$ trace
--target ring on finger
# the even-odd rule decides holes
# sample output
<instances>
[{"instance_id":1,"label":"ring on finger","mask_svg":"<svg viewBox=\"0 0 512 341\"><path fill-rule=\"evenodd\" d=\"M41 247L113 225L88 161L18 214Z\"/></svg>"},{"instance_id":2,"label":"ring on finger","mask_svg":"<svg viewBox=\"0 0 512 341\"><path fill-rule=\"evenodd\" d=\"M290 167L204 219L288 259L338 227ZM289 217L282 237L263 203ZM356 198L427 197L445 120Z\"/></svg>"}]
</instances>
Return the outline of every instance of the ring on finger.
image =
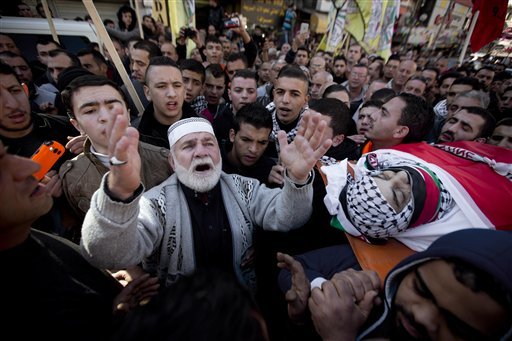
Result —
<instances>
[{"instance_id":1,"label":"ring on finger","mask_svg":"<svg viewBox=\"0 0 512 341\"><path fill-rule=\"evenodd\" d=\"M118 160L116 156L112 156L109 160L109 164L112 166L118 166L126 164L127 163L126 159L125 161Z\"/></svg>"}]
</instances>

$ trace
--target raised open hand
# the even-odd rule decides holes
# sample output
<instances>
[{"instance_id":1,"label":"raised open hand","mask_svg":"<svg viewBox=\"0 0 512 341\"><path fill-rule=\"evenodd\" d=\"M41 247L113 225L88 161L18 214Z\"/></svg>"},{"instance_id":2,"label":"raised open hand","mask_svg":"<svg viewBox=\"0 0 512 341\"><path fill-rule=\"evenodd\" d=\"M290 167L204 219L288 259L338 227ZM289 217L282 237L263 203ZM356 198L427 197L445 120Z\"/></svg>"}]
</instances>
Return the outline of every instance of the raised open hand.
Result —
<instances>
[{"instance_id":1,"label":"raised open hand","mask_svg":"<svg viewBox=\"0 0 512 341\"><path fill-rule=\"evenodd\" d=\"M289 145L284 131L278 131L278 139L280 147L280 157L281 163L286 169L290 177L294 182L303 183L307 180L308 175L313 168L315 164L325 153L330 147L332 143L332 139L325 139L324 135L326 128L326 122L322 121L320 113L306 111L303 116L295 139Z\"/></svg>"},{"instance_id":2,"label":"raised open hand","mask_svg":"<svg viewBox=\"0 0 512 341\"><path fill-rule=\"evenodd\" d=\"M111 160L115 157L120 163L111 163L108 181L108 187L113 196L122 200L130 198L140 185L141 181L140 171L141 169L141 159L138 151L139 135L138 131L134 128L129 126L128 118L122 115L118 115L113 120L107 131L109 132L109 145L108 149Z\"/></svg>"}]
</instances>

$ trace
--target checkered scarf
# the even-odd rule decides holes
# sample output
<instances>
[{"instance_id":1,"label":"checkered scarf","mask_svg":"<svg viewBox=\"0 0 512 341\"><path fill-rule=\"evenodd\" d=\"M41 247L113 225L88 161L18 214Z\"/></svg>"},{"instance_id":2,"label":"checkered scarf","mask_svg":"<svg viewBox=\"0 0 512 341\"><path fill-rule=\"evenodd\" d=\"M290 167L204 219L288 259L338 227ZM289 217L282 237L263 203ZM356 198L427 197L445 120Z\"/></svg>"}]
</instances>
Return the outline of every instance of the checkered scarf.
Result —
<instances>
[{"instance_id":1,"label":"checkered scarf","mask_svg":"<svg viewBox=\"0 0 512 341\"><path fill-rule=\"evenodd\" d=\"M364 235L370 237L379 239L388 237L404 231L408 228L412 218L414 209L414 204L412 194L409 201L400 212L396 212L389 204L382 194L372 176L379 175L382 171L371 171L361 177L355 182L350 175L346 192L346 209L350 219L356 228Z\"/></svg>"},{"instance_id":2,"label":"checkered scarf","mask_svg":"<svg viewBox=\"0 0 512 341\"><path fill-rule=\"evenodd\" d=\"M272 117L273 127L271 132L269 136L269 141L275 142L276 147L278 155L281 149L280 148L277 136L278 132L283 129L279 125L277 121L276 109L274 101L266 106L267 110L272 113ZM287 138L288 144L292 142L297 134L299 128L301 123L302 117L307 107L301 111L299 115L299 119L296 127L291 130L287 133Z\"/></svg>"},{"instance_id":3,"label":"checkered scarf","mask_svg":"<svg viewBox=\"0 0 512 341\"><path fill-rule=\"evenodd\" d=\"M355 179L349 175L346 190L346 201L345 210L348 214L349 218L357 229L365 236L375 238L384 238L392 236L409 228L414 211L414 201L412 194L410 200L400 212L396 212L389 204L384 197L373 179L373 177L391 168L395 169L403 167L425 167L413 161L401 158L390 153L380 154L377 159L375 154L371 153L358 162L355 173ZM439 179L440 194L439 213L437 219L439 219L452 209L455 203L442 183Z\"/></svg>"}]
</instances>

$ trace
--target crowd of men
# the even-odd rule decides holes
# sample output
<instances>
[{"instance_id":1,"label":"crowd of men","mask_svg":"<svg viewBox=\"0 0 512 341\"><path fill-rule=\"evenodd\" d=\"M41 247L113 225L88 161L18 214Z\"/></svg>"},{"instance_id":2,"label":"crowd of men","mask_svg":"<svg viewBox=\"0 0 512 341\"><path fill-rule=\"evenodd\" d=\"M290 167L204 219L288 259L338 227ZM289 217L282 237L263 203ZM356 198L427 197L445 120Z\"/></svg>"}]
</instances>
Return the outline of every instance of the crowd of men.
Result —
<instances>
[{"instance_id":1,"label":"crowd of men","mask_svg":"<svg viewBox=\"0 0 512 341\"><path fill-rule=\"evenodd\" d=\"M505 257L512 249L511 232L473 231L442 239L395 270L401 274L389 279L397 292L387 292L379 300L380 282L373 273L349 270L311 290L300 263L289 256L339 244L348 245L344 232L330 226L332 216L323 202L327 192L320 168L346 159L355 161L367 153L423 141L438 144L467 141L497 146L492 150L509 158L512 150L512 75L497 64L474 69L469 64L453 68L446 58L394 53L387 60L366 52L354 41L344 55L310 49L306 34L298 32L288 44L249 33L243 26L220 31L212 24L207 31L183 27L174 41L112 36L112 40L145 110L140 113L109 56L93 45L75 54L50 38L37 41L37 61L28 61L10 36L0 33L0 84L2 109L0 119L2 200L0 240L0 262L16 274L34 271L35 276L55 276L56 280L35 280L25 275L7 285L13 326L28 313L17 305L24 301L32 319L45 335L75 335L79 338L108 339L113 330L125 339L148 327L144 320L156 312L173 315L168 320L180 321L156 295L150 300L155 310L139 311L137 305L156 293L159 284L170 289L192 274L211 269L232 275L235 282L257 298L257 304L234 312L233 323L249 323L252 337L240 331L237 339L299 338L354 339L376 316L370 312L385 299L395 324L368 332L373 336L451 338L480 336L491 339L511 336L512 279L510 265L483 261L467 254L475 247L484 248L481 258ZM49 139L66 145L66 153L38 185L31 176L37 167L28 160ZM280 267L290 270L293 288L284 295L277 286L276 252ZM131 325L119 333L118 315L128 309L136 310ZM207 313L187 304L197 299L183 294L185 318ZM241 309L234 301L248 297L224 297L218 291L207 294ZM228 329L232 326L218 322L225 313L215 311L207 317ZM155 327L161 334L176 327L163 322ZM123 289L106 270L131 284ZM194 325L183 324L191 330L176 332L176 337L191 335ZM446 290L466 293L447 299ZM71 307L88 301L87 311ZM451 242L452 252L445 252L441 245ZM188 39L196 44L194 51L187 51ZM496 242L485 250L483 240ZM356 260L343 268L358 268ZM356 259L349 249L346 259ZM261 309L263 318L251 310ZM68 241L51 239L54 234Z\"/></svg>"}]
</instances>

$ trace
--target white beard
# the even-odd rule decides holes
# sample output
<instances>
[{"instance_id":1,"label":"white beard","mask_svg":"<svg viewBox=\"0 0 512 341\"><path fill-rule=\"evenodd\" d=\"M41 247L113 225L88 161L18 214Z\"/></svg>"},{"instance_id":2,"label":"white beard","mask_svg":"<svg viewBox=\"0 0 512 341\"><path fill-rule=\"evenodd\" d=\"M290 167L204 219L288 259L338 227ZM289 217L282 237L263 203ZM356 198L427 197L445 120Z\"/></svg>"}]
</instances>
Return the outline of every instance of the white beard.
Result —
<instances>
[{"instance_id":1,"label":"white beard","mask_svg":"<svg viewBox=\"0 0 512 341\"><path fill-rule=\"evenodd\" d=\"M189 169L183 167L173 155L174 165L174 171L178 178L178 180L186 186L193 190L201 193L208 192L216 186L220 178L222 170L222 162L220 161L215 165L210 157L206 157L193 159ZM202 172L196 172L195 170L198 165L203 165L206 164L210 166L210 170Z\"/></svg>"}]
</instances>

